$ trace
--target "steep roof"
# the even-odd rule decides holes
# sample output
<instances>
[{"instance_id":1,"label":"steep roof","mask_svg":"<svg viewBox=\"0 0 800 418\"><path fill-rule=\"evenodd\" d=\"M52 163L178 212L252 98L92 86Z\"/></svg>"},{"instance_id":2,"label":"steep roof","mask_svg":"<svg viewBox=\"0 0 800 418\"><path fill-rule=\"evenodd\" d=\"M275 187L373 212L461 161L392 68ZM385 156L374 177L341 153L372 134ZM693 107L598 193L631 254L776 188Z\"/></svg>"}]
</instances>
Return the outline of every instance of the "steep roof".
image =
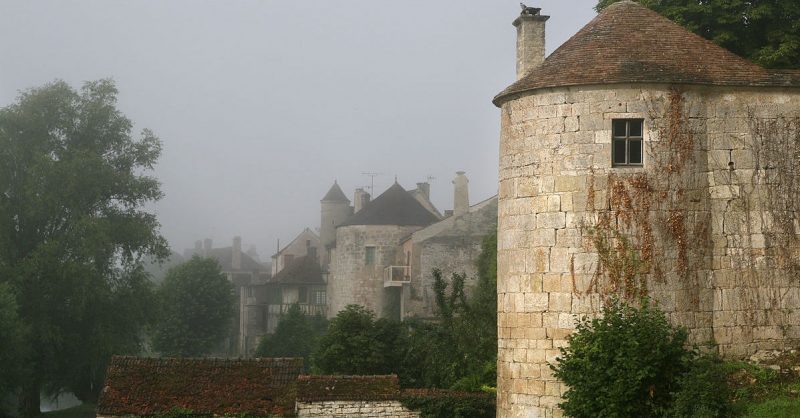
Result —
<instances>
[{"instance_id":1,"label":"steep roof","mask_svg":"<svg viewBox=\"0 0 800 418\"><path fill-rule=\"evenodd\" d=\"M631 83L663 83L741 86L789 86L800 87L800 72L767 70L691 32L653 11L633 1L622 1L610 5L529 73L497 95L492 102L499 106L515 94L539 88L594 84Z\"/></svg>"},{"instance_id":2,"label":"steep roof","mask_svg":"<svg viewBox=\"0 0 800 418\"><path fill-rule=\"evenodd\" d=\"M289 265L285 267L270 280L271 283L290 284L319 284L324 285L325 283L322 277L322 271L318 259L314 256L303 256L293 260Z\"/></svg>"},{"instance_id":3,"label":"steep roof","mask_svg":"<svg viewBox=\"0 0 800 418\"><path fill-rule=\"evenodd\" d=\"M114 356L108 366L106 380L97 405L98 415L134 415L139 416L165 413L175 408L190 409L193 414L212 415L232 415L245 414L259 416L282 415L293 412L294 396L292 392L297 378L304 368L302 358L222 359L193 359L145 358Z\"/></svg>"},{"instance_id":4,"label":"steep roof","mask_svg":"<svg viewBox=\"0 0 800 418\"><path fill-rule=\"evenodd\" d=\"M439 219L428 210L415 198L396 182L383 193L341 224L338 226L359 225L387 225L410 226L427 226Z\"/></svg>"},{"instance_id":5,"label":"steep roof","mask_svg":"<svg viewBox=\"0 0 800 418\"><path fill-rule=\"evenodd\" d=\"M321 200L323 202L343 202L349 203L350 201L346 196L336 181L334 183L326 194Z\"/></svg>"}]
</instances>

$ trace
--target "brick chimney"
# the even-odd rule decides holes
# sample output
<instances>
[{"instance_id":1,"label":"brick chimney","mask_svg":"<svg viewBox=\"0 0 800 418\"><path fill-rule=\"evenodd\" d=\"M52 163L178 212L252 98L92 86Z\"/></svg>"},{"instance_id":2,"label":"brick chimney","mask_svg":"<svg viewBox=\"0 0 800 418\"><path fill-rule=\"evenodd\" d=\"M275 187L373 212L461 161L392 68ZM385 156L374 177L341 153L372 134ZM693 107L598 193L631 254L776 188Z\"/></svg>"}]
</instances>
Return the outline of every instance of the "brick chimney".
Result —
<instances>
[{"instance_id":1,"label":"brick chimney","mask_svg":"<svg viewBox=\"0 0 800 418\"><path fill-rule=\"evenodd\" d=\"M231 265L233 269L241 269L242 263L241 238L240 236L235 236L233 239Z\"/></svg>"},{"instance_id":2,"label":"brick chimney","mask_svg":"<svg viewBox=\"0 0 800 418\"><path fill-rule=\"evenodd\" d=\"M517 61L516 65L517 75L517 81L526 75L534 68L542 63L545 57L545 23L550 17L539 15L539 9L529 7L524 9L518 18L514 20L513 24L517 29L517 40L516 44L517 54Z\"/></svg>"}]
</instances>

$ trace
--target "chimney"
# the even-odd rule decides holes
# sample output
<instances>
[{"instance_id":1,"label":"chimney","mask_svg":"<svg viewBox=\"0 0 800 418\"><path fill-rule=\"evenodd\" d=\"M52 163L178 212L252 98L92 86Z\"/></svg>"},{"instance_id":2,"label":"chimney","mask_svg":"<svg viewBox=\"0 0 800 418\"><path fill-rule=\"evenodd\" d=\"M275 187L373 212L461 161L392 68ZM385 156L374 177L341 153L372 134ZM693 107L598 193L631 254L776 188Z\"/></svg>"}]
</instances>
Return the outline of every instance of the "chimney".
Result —
<instances>
[{"instance_id":1,"label":"chimney","mask_svg":"<svg viewBox=\"0 0 800 418\"><path fill-rule=\"evenodd\" d=\"M203 240L203 249L202 254L204 257L208 257L211 253L212 245L213 244L212 239L208 238L207 238Z\"/></svg>"},{"instance_id":2,"label":"chimney","mask_svg":"<svg viewBox=\"0 0 800 418\"><path fill-rule=\"evenodd\" d=\"M360 212L359 211L370 202L370 194L366 192L363 188L356 188L354 196L354 213Z\"/></svg>"},{"instance_id":3,"label":"chimney","mask_svg":"<svg viewBox=\"0 0 800 418\"><path fill-rule=\"evenodd\" d=\"M513 24L517 29L517 61L516 65L517 75L517 81L526 75L534 68L538 66L544 61L545 55L545 23L550 17L540 15L540 9L525 6L519 17L514 20Z\"/></svg>"},{"instance_id":4,"label":"chimney","mask_svg":"<svg viewBox=\"0 0 800 418\"><path fill-rule=\"evenodd\" d=\"M454 184L454 208L453 212L455 217L468 212L469 208L468 185L468 181L464 171L458 171L456 176L452 183Z\"/></svg>"},{"instance_id":5,"label":"chimney","mask_svg":"<svg viewBox=\"0 0 800 418\"><path fill-rule=\"evenodd\" d=\"M241 237L236 235L233 239L232 252L231 267L237 270L241 269L242 254L241 247Z\"/></svg>"},{"instance_id":6,"label":"chimney","mask_svg":"<svg viewBox=\"0 0 800 418\"><path fill-rule=\"evenodd\" d=\"M426 200L430 201L430 184L427 182L423 182L419 183L415 183L417 184L417 190L419 190L425 198Z\"/></svg>"}]
</instances>

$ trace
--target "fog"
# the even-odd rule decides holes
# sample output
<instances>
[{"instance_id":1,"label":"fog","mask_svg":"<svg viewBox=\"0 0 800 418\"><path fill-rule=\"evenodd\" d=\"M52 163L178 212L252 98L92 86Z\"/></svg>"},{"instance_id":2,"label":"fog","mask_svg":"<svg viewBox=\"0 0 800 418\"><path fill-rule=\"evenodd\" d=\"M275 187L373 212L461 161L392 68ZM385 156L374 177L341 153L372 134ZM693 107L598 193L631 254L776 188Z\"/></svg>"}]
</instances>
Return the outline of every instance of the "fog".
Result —
<instances>
[{"instance_id":1,"label":"fog","mask_svg":"<svg viewBox=\"0 0 800 418\"><path fill-rule=\"evenodd\" d=\"M318 228L320 199L336 179L352 200L353 189L371 185L364 172L382 173L374 178L375 196L396 180L408 190L430 177L432 200L441 211L452 208L452 177L462 169L470 179L470 197L473 204L497 193L499 114L490 99L515 79L515 30L510 24L520 11L518 1L314 1L82 0L20 1L1 0L0 7L0 107L13 103L19 91L61 78L77 89L83 81L112 77L118 85L120 109L135 123L136 129L151 128L163 141L163 154L155 171L166 197L151 208L159 217L162 233L178 253L203 237L213 238L215 247L230 245L232 236L241 235L245 249L256 244L263 261L274 251L277 239L286 242L306 227ZM551 17L547 24L547 52L551 52L594 16L592 0L542 0L532 4Z\"/></svg>"}]
</instances>

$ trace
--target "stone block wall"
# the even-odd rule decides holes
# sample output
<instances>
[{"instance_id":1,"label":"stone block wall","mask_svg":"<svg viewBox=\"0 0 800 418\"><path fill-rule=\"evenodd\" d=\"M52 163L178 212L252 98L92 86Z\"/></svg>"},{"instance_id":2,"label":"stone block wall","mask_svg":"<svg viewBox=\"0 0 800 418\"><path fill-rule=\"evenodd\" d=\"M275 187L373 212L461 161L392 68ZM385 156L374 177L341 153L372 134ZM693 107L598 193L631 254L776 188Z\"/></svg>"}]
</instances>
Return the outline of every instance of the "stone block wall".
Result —
<instances>
[{"instance_id":1,"label":"stone block wall","mask_svg":"<svg viewBox=\"0 0 800 418\"><path fill-rule=\"evenodd\" d=\"M362 305L379 316L383 313L385 294L383 283L384 267L395 264L401 240L420 228L416 226L352 225L337 228L336 245L336 254L328 281L328 289L329 317L333 317L349 304ZM375 247L375 255L374 264L370 265L365 264L367 246Z\"/></svg>"},{"instance_id":2,"label":"stone block wall","mask_svg":"<svg viewBox=\"0 0 800 418\"><path fill-rule=\"evenodd\" d=\"M612 294L653 296L674 323L688 327L693 342L716 341L723 355L742 356L761 349L783 348L800 338L800 315L792 310L800 300L797 263L800 256L798 215L800 180L787 187L795 172L790 161L766 145L782 140L791 155L800 140L797 125L789 121L800 114L800 92L769 90L640 85L630 86L543 89L507 102L502 106L498 240L498 417L560 416L557 404L566 388L552 376L550 368L573 329L575 315L593 315L601 309L604 298ZM612 123L613 119L644 119L644 167L611 167ZM634 276L620 254L637 254Z\"/></svg>"},{"instance_id":3,"label":"stone block wall","mask_svg":"<svg viewBox=\"0 0 800 418\"><path fill-rule=\"evenodd\" d=\"M318 417L333 418L343 418L347 417L362 418L385 417L400 418L420 418L419 412L412 411L404 407L399 401L393 400L380 400L378 401L335 401L301 402L297 402L297 418L314 418Z\"/></svg>"}]
</instances>

